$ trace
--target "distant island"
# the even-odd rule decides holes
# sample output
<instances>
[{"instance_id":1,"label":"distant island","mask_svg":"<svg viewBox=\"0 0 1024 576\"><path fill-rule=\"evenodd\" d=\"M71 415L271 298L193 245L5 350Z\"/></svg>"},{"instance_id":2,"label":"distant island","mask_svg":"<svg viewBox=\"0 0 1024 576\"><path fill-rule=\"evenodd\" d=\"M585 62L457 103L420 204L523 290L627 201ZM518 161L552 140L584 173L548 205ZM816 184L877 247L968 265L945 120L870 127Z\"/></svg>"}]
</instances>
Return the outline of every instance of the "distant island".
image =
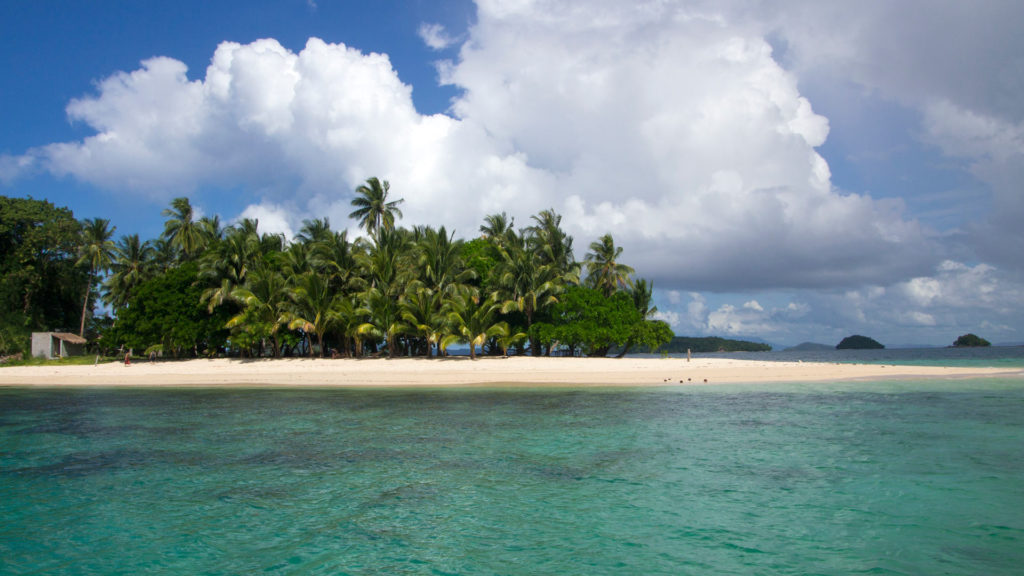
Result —
<instances>
[{"instance_id":1,"label":"distant island","mask_svg":"<svg viewBox=\"0 0 1024 576\"><path fill-rule=\"evenodd\" d=\"M991 346L990 342L972 333L970 333L959 336L952 346L954 347L986 347Z\"/></svg>"},{"instance_id":2,"label":"distant island","mask_svg":"<svg viewBox=\"0 0 1024 576\"><path fill-rule=\"evenodd\" d=\"M657 348L656 352L684 353L688 350L694 353L737 352L765 352L773 350L770 344L739 340L729 339L718 337L677 337L672 338L669 342ZM637 347L633 351L643 353L649 353L651 349Z\"/></svg>"},{"instance_id":3,"label":"distant island","mask_svg":"<svg viewBox=\"0 0 1024 576\"><path fill-rule=\"evenodd\" d=\"M835 346L836 349L883 349L886 347L872 338L860 335L852 335L843 339L840 343Z\"/></svg>"},{"instance_id":4,"label":"distant island","mask_svg":"<svg viewBox=\"0 0 1024 576\"><path fill-rule=\"evenodd\" d=\"M795 351L799 352L833 350L836 347L820 343L808 342L804 342L802 343L785 349L785 351Z\"/></svg>"}]
</instances>

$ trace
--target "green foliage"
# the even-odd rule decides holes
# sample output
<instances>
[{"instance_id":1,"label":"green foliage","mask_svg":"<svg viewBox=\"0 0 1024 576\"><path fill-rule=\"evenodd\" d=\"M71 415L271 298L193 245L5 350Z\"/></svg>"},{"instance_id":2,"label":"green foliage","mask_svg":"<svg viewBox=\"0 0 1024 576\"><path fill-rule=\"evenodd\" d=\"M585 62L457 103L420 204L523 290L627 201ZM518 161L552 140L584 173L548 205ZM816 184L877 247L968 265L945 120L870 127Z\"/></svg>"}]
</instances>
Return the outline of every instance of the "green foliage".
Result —
<instances>
[{"instance_id":1,"label":"green foliage","mask_svg":"<svg viewBox=\"0 0 1024 576\"><path fill-rule=\"evenodd\" d=\"M350 203L355 209L348 217L358 220L360 227L364 228L372 236L382 230L393 230L396 216L401 219L402 213L398 207L404 200L400 199L388 202L388 197L390 190L390 185L388 181L382 181L375 177L371 177L356 189L356 196Z\"/></svg>"},{"instance_id":2,"label":"green foliage","mask_svg":"<svg viewBox=\"0 0 1024 576\"><path fill-rule=\"evenodd\" d=\"M10 351L25 351L28 347L29 331L78 331L82 298L87 285L86 270L74 266L81 242L80 225L68 208L57 208L47 201L0 196L0 320L0 332L4 336L0 346Z\"/></svg>"},{"instance_id":3,"label":"green foliage","mask_svg":"<svg viewBox=\"0 0 1024 576\"><path fill-rule=\"evenodd\" d=\"M83 304L79 330L79 335L84 336L87 317L92 308L90 304L93 285L99 275L109 269L114 259L115 245L111 238L116 228L109 228L109 220L101 218L92 218L83 221L81 243L77 265L85 267L88 271L88 281L83 299Z\"/></svg>"},{"instance_id":4,"label":"green foliage","mask_svg":"<svg viewBox=\"0 0 1024 576\"><path fill-rule=\"evenodd\" d=\"M639 333L636 326L642 323L643 319L627 293L620 292L607 296L597 289L578 286L573 286L566 289L558 302L551 307L550 322L538 323L533 329L539 341L546 345L556 345L566 346L572 354L579 350L590 356L605 356L613 344L625 345L631 337Z\"/></svg>"},{"instance_id":5,"label":"green foliage","mask_svg":"<svg viewBox=\"0 0 1024 576\"><path fill-rule=\"evenodd\" d=\"M853 335L845 338L836 346L836 349L885 349L884 345L869 337L858 335Z\"/></svg>"},{"instance_id":6,"label":"green foliage","mask_svg":"<svg viewBox=\"0 0 1024 576\"><path fill-rule=\"evenodd\" d=\"M674 336L670 326L666 322L658 320L645 320L633 325L630 342L653 352L658 350L664 345L672 340Z\"/></svg>"},{"instance_id":7,"label":"green foliage","mask_svg":"<svg viewBox=\"0 0 1024 576\"><path fill-rule=\"evenodd\" d=\"M475 280L469 282L484 291L489 291L493 282L492 277L493 271L498 264L501 255L496 246L485 238L478 238L463 243L462 256L465 266L475 272Z\"/></svg>"},{"instance_id":8,"label":"green foliage","mask_svg":"<svg viewBox=\"0 0 1024 576\"><path fill-rule=\"evenodd\" d=\"M630 283L629 277L634 273L633 268L621 263L619 259L623 251L623 247L616 247L611 233L603 235L598 241L591 243L590 250L585 259L587 273L586 285L599 290L607 296L617 291L627 289Z\"/></svg>"},{"instance_id":9,"label":"green foliage","mask_svg":"<svg viewBox=\"0 0 1024 576\"><path fill-rule=\"evenodd\" d=\"M344 355L361 355L364 346L376 355L385 345L389 355L428 355L460 339L489 354L525 350L524 339L534 355L547 354L553 345L598 356L619 344L624 354L632 344L653 349L672 338L666 323L653 320L652 285L629 276L633 269L619 261L622 251L607 234L592 245L587 261L591 288L579 287L581 266L573 257L573 239L561 227L561 216L549 209L531 217L531 225L517 230L506 213L487 215L476 240L461 241L443 227L395 228L402 200L389 200L389 183L372 177L356 191L351 215L370 235L350 242L345 232L333 232L326 218L306 221L294 242L258 231L258 220L246 219L222 229L216 217L198 219L187 197L172 200L161 237L149 241L130 234L113 243L110 222L98 217L79 224L68 211L40 201L0 198L0 272L0 353L27 350L29 329L72 331L84 320L95 349L112 351L122 344L138 350L160 350L169 355L197 355L230 341L232 352L261 355L272 347L275 355L324 352L337 346ZM115 309L115 318L89 318L88 309L98 295Z\"/></svg>"},{"instance_id":10,"label":"green foliage","mask_svg":"<svg viewBox=\"0 0 1024 576\"><path fill-rule=\"evenodd\" d=\"M30 333L26 330L21 328L16 325L0 325L0 357L14 355L20 353L27 355L30 351Z\"/></svg>"},{"instance_id":11,"label":"green foliage","mask_svg":"<svg viewBox=\"0 0 1024 576\"><path fill-rule=\"evenodd\" d=\"M990 342L972 333L970 333L959 336L952 346L956 347L986 347L991 346Z\"/></svg>"},{"instance_id":12,"label":"green foliage","mask_svg":"<svg viewBox=\"0 0 1024 576\"><path fill-rule=\"evenodd\" d=\"M118 310L116 324L110 339L115 342L137 350L144 350L154 345L162 345L165 352L171 352L175 356L200 354L207 350L223 345L228 334L225 327L228 311L217 311L211 314L201 300L202 288L197 284L198 266L193 262L187 262L141 284L127 306Z\"/></svg>"}]
</instances>

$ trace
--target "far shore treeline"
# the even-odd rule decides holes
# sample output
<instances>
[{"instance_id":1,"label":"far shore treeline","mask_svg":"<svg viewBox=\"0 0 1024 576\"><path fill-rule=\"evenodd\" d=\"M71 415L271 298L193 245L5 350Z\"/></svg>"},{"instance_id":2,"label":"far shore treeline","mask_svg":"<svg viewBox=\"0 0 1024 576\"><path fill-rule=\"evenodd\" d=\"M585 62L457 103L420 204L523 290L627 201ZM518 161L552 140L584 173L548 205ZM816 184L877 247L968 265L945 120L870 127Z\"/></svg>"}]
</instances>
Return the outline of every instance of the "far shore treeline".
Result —
<instances>
[{"instance_id":1,"label":"far shore treeline","mask_svg":"<svg viewBox=\"0 0 1024 576\"><path fill-rule=\"evenodd\" d=\"M653 351L674 337L667 323L653 319L652 283L636 277L609 233L591 242L582 262L575 259L573 239L561 229L561 215L547 209L519 228L505 213L486 215L475 239L461 240L443 226L397 227L402 199L390 199L389 183L372 177L356 189L351 216L366 233L357 239L332 228L327 218L306 221L293 241L260 231L258 220L246 219L224 227L217 217L196 218L188 198L175 198L164 212L166 226L161 237L145 240L134 234L115 237L116 229L104 218L76 220L70 210L36 199L0 197L0 355L27 351L31 331L66 331L85 336L94 352L109 355L125 350L172 357L235 356L438 356L452 344L468 345L470 353L605 356L614 348L620 355L638 347ZM93 308L102 300L113 316L93 316Z\"/></svg>"}]
</instances>

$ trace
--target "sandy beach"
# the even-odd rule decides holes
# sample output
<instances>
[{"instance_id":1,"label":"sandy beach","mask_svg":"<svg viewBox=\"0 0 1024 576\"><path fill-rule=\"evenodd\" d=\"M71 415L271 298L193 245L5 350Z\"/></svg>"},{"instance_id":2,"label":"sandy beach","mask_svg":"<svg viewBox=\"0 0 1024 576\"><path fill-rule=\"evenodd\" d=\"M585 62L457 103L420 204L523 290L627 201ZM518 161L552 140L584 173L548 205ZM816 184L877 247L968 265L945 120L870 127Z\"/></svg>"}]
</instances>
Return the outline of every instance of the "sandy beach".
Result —
<instances>
[{"instance_id":1,"label":"sandy beach","mask_svg":"<svg viewBox=\"0 0 1024 576\"><path fill-rule=\"evenodd\" d=\"M119 363L78 366L41 366L0 368L0 386L340 386L344 387L379 386L663 386L772 382L823 382L865 379L1011 377L1024 375L1021 371L1001 368L969 368L756 361L713 358L696 358L691 361L677 358L541 358L525 357L468 359L457 357L440 360L422 358L384 359L212 359L154 362L136 362L129 366Z\"/></svg>"}]
</instances>

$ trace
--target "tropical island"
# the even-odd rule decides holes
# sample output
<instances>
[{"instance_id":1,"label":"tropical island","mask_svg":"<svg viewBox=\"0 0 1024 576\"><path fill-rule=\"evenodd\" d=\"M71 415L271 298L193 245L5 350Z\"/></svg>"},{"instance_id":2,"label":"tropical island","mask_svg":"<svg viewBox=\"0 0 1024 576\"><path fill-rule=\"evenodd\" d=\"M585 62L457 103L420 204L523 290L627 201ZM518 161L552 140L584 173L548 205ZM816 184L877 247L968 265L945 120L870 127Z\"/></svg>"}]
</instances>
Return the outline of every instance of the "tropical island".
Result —
<instances>
[{"instance_id":1,"label":"tropical island","mask_svg":"<svg viewBox=\"0 0 1024 576\"><path fill-rule=\"evenodd\" d=\"M852 335L843 339L840 343L836 345L835 349L883 349L886 347L872 338L860 335Z\"/></svg>"},{"instance_id":2,"label":"tropical island","mask_svg":"<svg viewBox=\"0 0 1024 576\"><path fill-rule=\"evenodd\" d=\"M991 343L985 339L978 336L972 333L970 333L959 336L952 346L954 347L987 347L991 346Z\"/></svg>"},{"instance_id":3,"label":"tropical island","mask_svg":"<svg viewBox=\"0 0 1024 576\"><path fill-rule=\"evenodd\" d=\"M665 344L659 347L657 351L672 353L684 353L688 352L697 353L744 352L768 352L772 350L772 345L744 340L715 337L692 337L676 336ZM653 352L645 346L636 347L635 352Z\"/></svg>"},{"instance_id":4,"label":"tropical island","mask_svg":"<svg viewBox=\"0 0 1024 576\"><path fill-rule=\"evenodd\" d=\"M175 198L163 213L167 220L161 237L146 240L133 233L114 240L116 229L104 218L75 219L71 211L41 200L0 197L0 271L5 279L0 292L0 356L27 351L29 331L65 331L85 338L91 351L111 355L131 350L137 355L183 358L220 357L285 357L444 356L452 344L468 345L470 355L598 356L639 346L653 351L674 337L667 323L653 318L652 283L636 277L609 233L590 243L582 262L575 259L574 240L561 228L561 216L552 210L542 211L519 229L505 213L486 215L476 238L464 241L442 226L397 227L402 199L391 199L389 182L371 177L356 189L351 216L366 234L354 239L345 231L333 230L327 218L307 220L294 240L260 231L258 220L245 219L224 227L217 216L197 218L188 197ZM114 312L109 317L92 314L98 301Z\"/></svg>"}]
</instances>

